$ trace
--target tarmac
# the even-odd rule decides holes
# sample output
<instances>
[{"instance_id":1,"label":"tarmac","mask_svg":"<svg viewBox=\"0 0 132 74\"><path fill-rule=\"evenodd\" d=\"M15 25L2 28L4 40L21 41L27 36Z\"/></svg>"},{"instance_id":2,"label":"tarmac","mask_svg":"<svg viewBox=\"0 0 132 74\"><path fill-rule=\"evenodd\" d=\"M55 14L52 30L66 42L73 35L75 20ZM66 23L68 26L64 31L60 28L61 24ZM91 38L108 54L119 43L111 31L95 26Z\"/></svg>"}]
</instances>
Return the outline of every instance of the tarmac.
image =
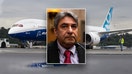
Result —
<instances>
[{"instance_id":1,"label":"tarmac","mask_svg":"<svg viewBox=\"0 0 132 74\"><path fill-rule=\"evenodd\" d=\"M41 49L31 48L0 48L0 53L46 53L46 50L45 49Z\"/></svg>"},{"instance_id":2,"label":"tarmac","mask_svg":"<svg viewBox=\"0 0 132 74\"><path fill-rule=\"evenodd\" d=\"M86 64L74 65L47 65L45 61L46 61L46 48L10 48L0 48L0 60L1 58L0 67L0 73L3 74L54 74L52 73L57 74L128 74L132 73L131 66L132 68L132 58L131 60L132 54L132 49L125 49L122 51L119 50L121 49L86 49Z\"/></svg>"},{"instance_id":3,"label":"tarmac","mask_svg":"<svg viewBox=\"0 0 132 74\"><path fill-rule=\"evenodd\" d=\"M100 55L105 54L103 55L108 55L112 54L113 55L124 55L122 54L126 55L124 54L128 55L132 55L132 49L125 49L122 51L119 49L86 49L86 54L91 55L91 54L95 54L99 55L100 53ZM0 53L44 53L45 54L46 53L46 49L45 48L37 49L33 48L31 49L27 48L23 49L24 48L0 48Z\"/></svg>"},{"instance_id":4,"label":"tarmac","mask_svg":"<svg viewBox=\"0 0 132 74\"><path fill-rule=\"evenodd\" d=\"M132 55L132 49L125 49L122 51L119 49L87 49L86 52L86 54L97 54L97 55L101 54L102 56L102 54L107 55Z\"/></svg>"}]
</instances>

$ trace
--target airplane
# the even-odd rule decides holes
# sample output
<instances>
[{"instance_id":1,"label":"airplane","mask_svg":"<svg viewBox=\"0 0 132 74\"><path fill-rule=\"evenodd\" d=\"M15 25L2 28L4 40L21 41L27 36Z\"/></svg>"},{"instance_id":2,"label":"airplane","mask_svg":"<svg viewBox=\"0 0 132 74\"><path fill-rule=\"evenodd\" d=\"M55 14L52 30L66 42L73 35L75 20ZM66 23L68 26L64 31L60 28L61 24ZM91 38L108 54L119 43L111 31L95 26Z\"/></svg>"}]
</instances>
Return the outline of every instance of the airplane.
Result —
<instances>
[{"instance_id":1,"label":"airplane","mask_svg":"<svg viewBox=\"0 0 132 74\"><path fill-rule=\"evenodd\" d=\"M8 32L9 36L14 37L12 38L16 38L20 40L25 44L23 44L25 48L26 46L26 41L28 43L30 48L32 48L33 41L46 41L46 30L45 21L40 19L24 19L22 20L21 20L15 23L14 24L10 29Z\"/></svg>"},{"instance_id":2,"label":"airplane","mask_svg":"<svg viewBox=\"0 0 132 74\"><path fill-rule=\"evenodd\" d=\"M25 20L21 20L15 23L9 31L8 33L11 37L19 39L23 41L23 42L28 41L28 42L31 48L32 46L32 41L46 41L46 25L44 24L45 22L44 20L36 19L23 19ZM110 30L109 25L110 27L110 22L112 18L113 7L110 7L109 11L106 17L102 26L102 27L95 26L91 26L87 25L85 26L86 30L85 28L86 40L86 48L91 49L92 49L94 45L96 45L101 41L109 37L109 35L114 33L115 34L120 34L125 33L131 31L132 31L132 29L119 30L111 31Z\"/></svg>"},{"instance_id":3,"label":"airplane","mask_svg":"<svg viewBox=\"0 0 132 74\"><path fill-rule=\"evenodd\" d=\"M85 26L86 30L85 28L86 40L86 48L88 49L92 49L94 45L100 44L99 43L99 42L109 37L111 33L112 34L122 34L127 32L132 31L132 29L128 29L120 30L110 31L109 25L110 27L110 22L112 18L113 7L110 7L110 8L106 17L102 26L102 27L95 26L91 26L87 25Z\"/></svg>"}]
</instances>

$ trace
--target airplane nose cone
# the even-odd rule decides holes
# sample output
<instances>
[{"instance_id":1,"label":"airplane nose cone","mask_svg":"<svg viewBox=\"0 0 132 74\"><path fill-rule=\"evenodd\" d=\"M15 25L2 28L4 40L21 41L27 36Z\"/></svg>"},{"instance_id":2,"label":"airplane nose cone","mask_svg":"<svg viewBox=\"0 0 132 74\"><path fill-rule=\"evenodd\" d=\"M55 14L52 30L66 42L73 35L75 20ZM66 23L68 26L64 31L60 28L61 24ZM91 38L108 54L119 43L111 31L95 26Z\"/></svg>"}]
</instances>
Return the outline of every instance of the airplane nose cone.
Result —
<instances>
[{"instance_id":1,"label":"airplane nose cone","mask_svg":"<svg viewBox=\"0 0 132 74\"><path fill-rule=\"evenodd\" d=\"M8 32L9 35L13 33L11 33L11 28Z\"/></svg>"},{"instance_id":2,"label":"airplane nose cone","mask_svg":"<svg viewBox=\"0 0 132 74\"><path fill-rule=\"evenodd\" d=\"M15 37L15 32L14 34L13 29L11 29L8 31L8 35L12 37Z\"/></svg>"}]
</instances>

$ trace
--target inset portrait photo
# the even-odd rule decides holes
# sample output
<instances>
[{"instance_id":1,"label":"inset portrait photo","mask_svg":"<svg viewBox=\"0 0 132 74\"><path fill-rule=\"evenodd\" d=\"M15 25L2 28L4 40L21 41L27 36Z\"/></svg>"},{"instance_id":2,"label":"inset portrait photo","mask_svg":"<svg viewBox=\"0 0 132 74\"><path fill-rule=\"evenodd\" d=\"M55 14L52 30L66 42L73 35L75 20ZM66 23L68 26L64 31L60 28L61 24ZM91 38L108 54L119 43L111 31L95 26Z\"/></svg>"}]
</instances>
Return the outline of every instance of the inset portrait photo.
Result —
<instances>
[{"instance_id":1,"label":"inset portrait photo","mask_svg":"<svg viewBox=\"0 0 132 74\"><path fill-rule=\"evenodd\" d=\"M85 26L86 18L85 20L86 13L84 12L86 12L84 8L47 8L46 12L47 16L47 48L47 56L46 54L47 59L46 59L48 64L86 64L86 57L85 40Z\"/></svg>"}]
</instances>

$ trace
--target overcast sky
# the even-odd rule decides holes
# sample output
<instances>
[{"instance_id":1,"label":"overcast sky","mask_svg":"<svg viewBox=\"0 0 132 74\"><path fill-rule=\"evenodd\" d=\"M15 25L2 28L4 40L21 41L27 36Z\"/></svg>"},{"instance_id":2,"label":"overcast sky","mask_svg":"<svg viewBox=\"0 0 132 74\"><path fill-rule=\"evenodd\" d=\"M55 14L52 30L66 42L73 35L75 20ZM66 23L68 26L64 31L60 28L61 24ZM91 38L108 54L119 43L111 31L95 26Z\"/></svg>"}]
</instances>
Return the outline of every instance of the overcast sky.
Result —
<instances>
[{"instance_id":1,"label":"overcast sky","mask_svg":"<svg viewBox=\"0 0 132 74\"><path fill-rule=\"evenodd\" d=\"M101 26L103 23L107 13L110 7L114 7L113 11L113 15L111 23L112 27L114 27L114 29L121 29L132 28L132 9L131 11L132 5L132 0L0 0L0 26L2 26L8 28L12 26L12 24L19 20L27 18L45 19L46 19L45 12L46 12L46 8L86 8L86 24L89 25L94 25Z\"/></svg>"}]
</instances>

